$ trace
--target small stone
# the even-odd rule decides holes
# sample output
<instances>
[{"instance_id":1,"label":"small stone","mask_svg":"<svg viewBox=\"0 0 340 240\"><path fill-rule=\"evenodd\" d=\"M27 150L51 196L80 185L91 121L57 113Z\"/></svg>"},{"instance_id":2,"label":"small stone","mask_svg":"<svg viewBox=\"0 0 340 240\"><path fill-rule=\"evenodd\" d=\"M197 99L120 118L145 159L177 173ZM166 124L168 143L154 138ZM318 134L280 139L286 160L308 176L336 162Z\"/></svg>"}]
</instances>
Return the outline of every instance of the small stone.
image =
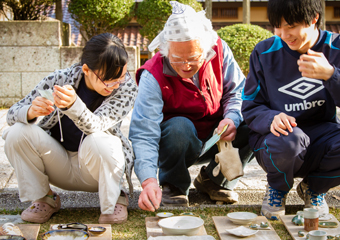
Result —
<instances>
[{"instance_id":1,"label":"small stone","mask_svg":"<svg viewBox=\"0 0 340 240\"><path fill-rule=\"evenodd\" d=\"M253 229L255 229L259 228L259 225L257 224L251 224L249 227Z\"/></svg>"},{"instance_id":2,"label":"small stone","mask_svg":"<svg viewBox=\"0 0 340 240\"><path fill-rule=\"evenodd\" d=\"M304 237L305 235L306 234L302 231L299 231L298 234L299 237Z\"/></svg>"},{"instance_id":3,"label":"small stone","mask_svg":"<svg viewBox=\"0 0 340 240\"><path fill-rule=\"evenodd\" d=\"M297 215L293 217L292 220L293 224L298 225L296 226L300 226L304 225L304 218L302 216L298 215Z\"/></svg>"},{"instance_id":4,"label":"small stone","mask_svg":"<svg viewBox=\"0 0 340 240\"><path fill-rule=\"evenodd\" d=\"M225 203L222 201L216 201L216 205L223 205Z\"/></svg>"},{"instance_id":5,"label":"small stone","mask_svg":"<svg viewBox=\"0 0 340 240\"><path fill-rule=\"evenodd\" d=\"M261 222L260 226L261 228L265 228L269 227L269 226L268 222Z\"/></svg>"}]
</instances>

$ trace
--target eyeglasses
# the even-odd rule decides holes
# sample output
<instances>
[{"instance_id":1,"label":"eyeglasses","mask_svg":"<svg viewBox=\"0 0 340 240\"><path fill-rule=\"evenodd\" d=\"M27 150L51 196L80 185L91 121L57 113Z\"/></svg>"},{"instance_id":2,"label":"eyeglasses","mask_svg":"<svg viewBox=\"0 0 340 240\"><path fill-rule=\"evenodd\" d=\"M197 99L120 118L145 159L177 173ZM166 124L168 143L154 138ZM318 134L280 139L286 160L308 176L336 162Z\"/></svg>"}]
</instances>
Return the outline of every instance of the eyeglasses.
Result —
<instances>
[{"instance_id":1,"label":"eyeglasses","mask_svg":"<svg viewBox=\"0 0 340 240\"><path fill-rule=\"evenodd\" d=\"M169 62L173 65L178 66L184 65L183 64L192 66L201 64L201 63L205 60L201 58L201 57L200 55L200 60L188 61L173 62L171 61Z\"/></svg>"},{"instance_id":2,"label":"eyeglasses","mask_svg":"<svg viewBox=\"0 0 340 240\"><path fill-rule=\"evenodd\" d=\"M127 71L123 80L110 82L111 83L105 83L92 69L92 71L95 75L105 86L109 88L115 86L115 85L124 83L131 79L131 76L128 71Z\"/></svg>"}]
</instances>

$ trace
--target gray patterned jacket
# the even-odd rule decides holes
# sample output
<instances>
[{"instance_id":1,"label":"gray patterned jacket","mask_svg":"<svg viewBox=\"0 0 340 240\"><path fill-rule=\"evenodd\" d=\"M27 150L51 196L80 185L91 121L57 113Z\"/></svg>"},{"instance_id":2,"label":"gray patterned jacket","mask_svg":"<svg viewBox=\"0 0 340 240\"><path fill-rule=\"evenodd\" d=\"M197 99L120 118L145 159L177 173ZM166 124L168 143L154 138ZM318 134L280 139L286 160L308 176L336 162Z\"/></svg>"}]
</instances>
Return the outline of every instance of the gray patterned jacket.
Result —
<instances>
[{"instance_id":1,"label":"gray patterned jacket","mask_svg":"<svg viewBox=\"0 0 340 240\"><path fill-rule=\"evenodd\" d=\"M138 89L136 83L131 79L112 92L112 94L105 98L102 104L92 113L78 96L72 107L64 111L60 109L60 117L66 114L76 125L81 131L87 135L99 131L103 131L116 136L122 140L123 150L126 159L125 174L129 185L130 193L134 192L131 180L134 156L131 145L125 136L121 133L120 128L122 119L127 115L132 108L134 104ZM12 106L9 110L7 116L7 122L10 126L18 122L29 124L37 121L27 122L27 112L33 100L40 95L37 89L53 89L53 85L72 85L76 90L83 76L82 66L78 63L66 69L61 70L57 70L46 77L24 98ZM49 130L58 122L57 109L49 115L44 117L36 124L50 134Z\"/></svg>"}]
</instances>

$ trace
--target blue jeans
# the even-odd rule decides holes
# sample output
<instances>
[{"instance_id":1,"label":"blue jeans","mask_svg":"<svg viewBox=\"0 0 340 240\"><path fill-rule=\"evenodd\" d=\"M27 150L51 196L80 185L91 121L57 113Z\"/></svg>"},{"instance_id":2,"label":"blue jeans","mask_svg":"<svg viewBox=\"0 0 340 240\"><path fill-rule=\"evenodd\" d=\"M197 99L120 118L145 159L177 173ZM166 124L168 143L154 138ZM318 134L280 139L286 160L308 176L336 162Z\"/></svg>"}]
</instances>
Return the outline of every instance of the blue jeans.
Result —
<instances>
[{"instance_id":1,"label":"blue jeans","mask_svg":"<svg viewBox=\"0 0 340 240\"><path fill-rule=\"evenodd\" d=\"M225 178L222 173L215 177L212 175L212 171L217 164L215 161L215 155L219 152L216 144L209 151L199 158L204 142L208 140L212 135L215 128L213 128L210 135L205 141L199 140L194 124L188 119L184 117L174 117L161 124L161 138L159 146L159 158L158 162L159 166L159 183L162 185L169 183L175 186L184 194L188 195L191 179L188 169L191 165L198 164L209 163L205 170L212 181L218 185L227 189L233 190L237 183L238 179L229 182ZM239 150L240 157L244 168L248 162L252 159L253 155L248 143L248 138L249 130L246 124L244 122L238 127L236 137L232 145ZM216 127L219 126L217 122Z\"/></svg>"}]
</instances>

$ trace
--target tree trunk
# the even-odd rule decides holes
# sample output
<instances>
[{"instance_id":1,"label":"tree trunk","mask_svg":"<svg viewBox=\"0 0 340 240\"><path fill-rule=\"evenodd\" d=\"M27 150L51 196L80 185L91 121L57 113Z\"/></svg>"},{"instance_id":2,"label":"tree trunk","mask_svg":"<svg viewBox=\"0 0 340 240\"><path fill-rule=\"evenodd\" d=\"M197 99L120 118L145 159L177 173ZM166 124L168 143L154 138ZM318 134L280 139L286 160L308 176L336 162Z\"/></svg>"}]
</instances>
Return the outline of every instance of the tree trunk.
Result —
<instances>
[{"instance_id":1,"label":"tree trunk","mask_svg":"<svg viewBox=\"0 0 340 240\"><path fill-rule=\"evenodd\" d=\"M62 0L56 0L56 12L55 10L56 15L56 19L60 20L62 23L63 19L62 4Z\"/></svg>"},{"instance_id":2,"label":"tree trunk","mask_svg":"<svg viewBox=\"0 0 340 240\"><path fill-rule=\"evenodd\" d=\"M212 21L212 0L205 0L205 5L206 17Z\"/></svg>"},{"instance_id":3,"label":"tree trunk","mask_svg":"<svg viewBox=\"0 0 340 240\"><path fill-rule=\"evenodd\" d=\"M322 30L326 30L326 22L325 13L326 9L325 4L326 6L325 1L326 0L322 0L323 14L322 18L323 20L320 26L320 27Z\"/></svg>"},{"instance_id":4,"label":"tree trunk","mask_svg":"<svg viewBox=\"0 0 340 240\"><path fill-rule=\"evenodd\" d=\"M246 24L250 24L250 0L243 0L243 23Z\"/></svg>"}]
</instances>

